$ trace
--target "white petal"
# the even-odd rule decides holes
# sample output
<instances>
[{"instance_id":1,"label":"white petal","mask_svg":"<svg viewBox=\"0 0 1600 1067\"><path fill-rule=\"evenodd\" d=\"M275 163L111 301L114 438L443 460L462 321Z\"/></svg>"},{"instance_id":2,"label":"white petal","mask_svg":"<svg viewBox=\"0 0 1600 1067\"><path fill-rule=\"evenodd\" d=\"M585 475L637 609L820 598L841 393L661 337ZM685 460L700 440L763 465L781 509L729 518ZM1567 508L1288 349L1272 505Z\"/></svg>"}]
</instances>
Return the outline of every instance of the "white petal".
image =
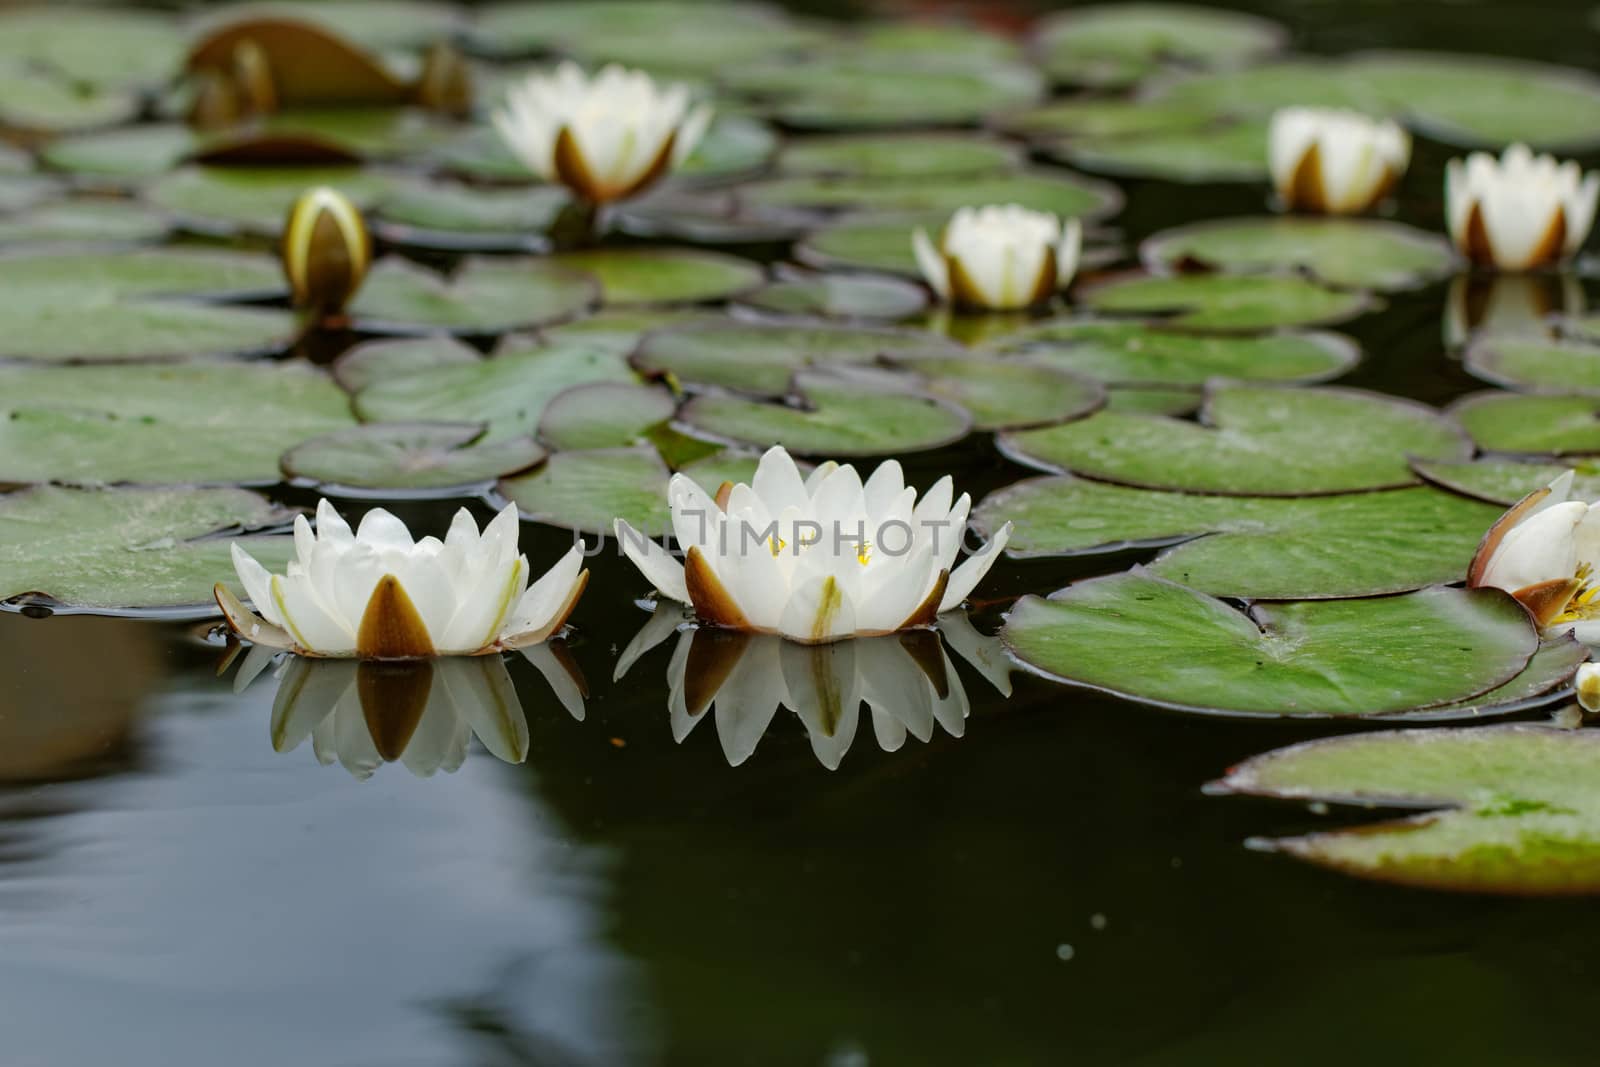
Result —
<instances>
[{"instance_id":1,"label":"white petal","mask_svg":"<svg viewBox=\"0 0 1600 1067\"><path fill-rule=\"evenodd\" d=\"M585 561L581 544L574 546L548 571L528 588L499 629L499 635L507 637L544 629L552 623L570 600Z\"/></svg>"},{"instance_id":2,"label":"white petal","mask_svg":"<svg viewBox=\"0 0 1600 1067\"><path fill-rule=\"evenodd\" d=\"M641 534L619 517L614 524L616 538L624 553L652 586L667 598L686 605L691 602L687 591L683 564L655 541Z\"/></svg>"},{"instance_id":3,"label":"white petal","mask_svg":"<svg viewBox=\"0 0 1600 1067\"><path fill-rule=\"evenodd\" d=\"M924 229L918 228L912 233L912 243L916 263L923 277L933 291L943 300L950 300L951 290L948 264L943 254L936 248Z\"/></svg>"},{"instance_id":4,"label":"white petal","mask_svg":"<svg viewBox=\"0 0 1600 1067\"><path fill-rule=\"evenodd\" d=\"M235 541L230 544L230 550L235 570L254 608L267 622L282 627L283 621L271 593L272 575Z\"/></svg>"},{"instance_id":5,"label":"white petal","mask_svg":"<svg viewBox=\"0 0 1600 1067\"><path fill-rule=\"evenodd\" d=\"M1543 510L1520 522L1507 533L1492 555L1483 575L1482 584L1512 591L1543 581L1574 576L1577 562L1575 532L1588 513L1588 506L1576 501L1569 501Z\"/></svg>"},{"instance_id":6,"label":"white petal","mask_svg":"<svg viewBox=\"0 0 1600 1067\"><path fill-rule=\"evenodd\" d=\"M940 612L948 611L964 602L999 557L1011 534L1012 525L1008 520L984 547L970 556L951 573L944 597L939 607Z\"/></svg>"}]
</instances>

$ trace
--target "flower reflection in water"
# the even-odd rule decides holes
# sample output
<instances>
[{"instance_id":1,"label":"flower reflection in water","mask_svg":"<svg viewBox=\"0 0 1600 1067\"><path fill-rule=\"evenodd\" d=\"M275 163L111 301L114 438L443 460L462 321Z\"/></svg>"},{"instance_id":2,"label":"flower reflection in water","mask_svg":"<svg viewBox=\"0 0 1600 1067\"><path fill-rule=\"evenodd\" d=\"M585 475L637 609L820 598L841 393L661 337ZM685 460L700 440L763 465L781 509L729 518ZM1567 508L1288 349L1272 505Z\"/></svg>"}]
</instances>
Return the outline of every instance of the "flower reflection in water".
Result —
<instances>
[{"instance_id":1,"label":"flower reflection in water","mask_svg":"<svg viewBox=\"0 0 1600 1067\"><path fill-rule=\"evenodd\" d=\"M234 685L239 692L276 660L278 687L271 720L271 739L275 751L291 752L309 738L317 760L325 765L337 762L358 779L368 779L383 762L401 762L419 778L457 770L466 758L468 743L474 736L496 758L514 764L527 759L529 742L527 720L505 662L499 655L393 662L308 659L254 646L241 666ZM561 646L545 644L519 650L551 686L562 705L578 720L584 718L586 687L581 673Z\"/></svg>"},{"instance_id":2,"label":"flower reflection in water","mask_svg":"<svg viewBox=\"0 0 1600 1067\"><path fill-rule=\"evenodd\" d=\"M726 760L735 767L747 761L783 706L802 722L819 762L836 770L857 735L861 705L866 704L878 746L888 753L901 749L908 736L927 742L938 728L956 738L963 735L970 704L945 645L980 672L1003 696L1011 695L1010 664L997 638L982 636L962 612L940 615L937 627L817 645L802 645L776 636L686 625L686 616L675 604L663 603L624 651L614 674L619 680L641 656L676 633L678 637L667 671L673 738L681 743L703 718L712 717Z\"/></svg>"}]
</instances>

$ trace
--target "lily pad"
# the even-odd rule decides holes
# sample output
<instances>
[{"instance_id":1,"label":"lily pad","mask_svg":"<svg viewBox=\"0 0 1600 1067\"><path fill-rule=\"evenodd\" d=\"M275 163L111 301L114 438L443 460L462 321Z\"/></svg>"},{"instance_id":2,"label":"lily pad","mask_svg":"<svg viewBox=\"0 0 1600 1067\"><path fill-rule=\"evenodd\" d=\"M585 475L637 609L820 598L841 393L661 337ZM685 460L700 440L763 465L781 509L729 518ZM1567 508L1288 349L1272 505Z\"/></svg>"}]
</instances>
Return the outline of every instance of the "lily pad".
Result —
<instances>
[{"instance_id":1,"label":"lily pad","mask_svg":"<svg viewBox=\"0 0 1600 1067\"><path fill-rule=\"evenodd\" d=\"M393 187L393 177L371 168L287 166L259 167L188 166L170 172L144 189L144 196L198 232L228 234L238 232L277 238L291 204L310 187L323 186L335 187L363 210L369 209Z\"/></svg>"},{"instance_id":2,"label":"lily pad","mask_svg":"<svg viewBox=\"0 0 1600 1067\"><path fill-rule=\"evenodd\" d=\"M41 204L21 215L0 216L0 245L48 244L52 243L85 244L153 241L166 235L170 227L164 216L132 201L108 199L77 199Z\"/></svg>"},{"instance_id":3,"label":"lily pad","mask_svg":"<svg viewBox=\"0 0 1600 1067\"><path fill-rule=\"evenodd\" d=\"M846 51L731 69L719 77L731 91L760 103L764 111L789 127L819 130L853 130L878 128L974 124L990 113L1034 104L1043 93L1044 81L1031 65L997 58L982 63L929 61L929 57L902 58Z\"/></svg>"},{"instance_id":4,"label":"lily pad","mask_svg":"<svg viewBox=\"0 0 1600 1067\"><path fill-rule=\"evenodd\" d=\"M1267 150L1267 124L1259 119L1215 124L1209 127L1152 132L1134 136L1084 137L1042 143L1044 154L1093 173L1191 183L1261 181L1268 177Z\"/></svg>"},{"instance_id":5,"label":"lily pad","mask_svg":"<svg viewBox=\"0 0 1600 1067\"><path fill-rule=\"evenodd\" d=\"M1140 99L1164 108L1179 107L1220 115L1265 117L1282 107L1301 106L1351 109L1378 116L1395 113L1395 108L1372 87L1353 74L1348 63L1319 57L1297 56L1239 68L1185 73L1154 79L1145 87Z\"/></svg>"},{"instance_id":6,"label":"lily pad","mask_svg":"<svg viewBox=\"0 0 1600 1067\"><path fill-rule=\"evenodd\" d=\"M709 302L726 299L760 285L766 275L759 265L741 258L715 252L681 248L609 248L559 254L550 261L575 272L587 273L599 281L603 304L617 306Z\"/></svg>"},{"instance_id":7,"label":"lily pad","mask_svg":"<svg viewBox=\"0 0 1600 1067\"><path fill-rule=\"evenodd\" d=\"M1280 25L1252 15L1181 4L1127 3L1081 7L1051 15L1040 22L1034 37L1034 47L1048 73L1057 81L1104 88L1133 85L1171 63L1192 67L1232 67L1282 48L1288 35Z\"/></svg>"},{"instance_id":8,"label":"lily pad","mask_svg":"<svg viewBox=\"0 0 1600 1067\"><path fill-rule=\"evenodd\" d=\"M653 331L699 323L728 321L719 315L709 314L699 309L649 307L645 308L604 308L591 315L542 329L541 336L550 341L580 341L591 346L603 348L623 357L629 356L638 346L643 337Z\"/></svg>"},{"instance_id":9,"label":"lily pad","mask_svg":"<svg viewBox=\"0 0 1600 1067\"><path fill-rule=\"evenodd\" d=\"M1306 270L1329 285L1389 290L1414 288L1451 273L1457 263L1455 254L1444 239L1401 224L1369 219L1278 216L1207 221L1164 231L1143 242L1140 255L1153 268L1168 268L1191 261L1228 271L1259 271Z\"/></svg>"},{"instance_id":10,"label":"lily pad","mask_svg":"<svg viewBox=\"0 0 1600 1067\"><path fill-rule=\"evenodd\" d=\"M1258 846L1360 877L1434 889L1526 895L1590 894L1600 890L1600 793L1592 773L1600 754L1600 730L1561 730L1527 723L1461 729L1392 731L1331 738L1283 748L1246 761L1209 789L1214 793L1426 810L1408 817L1346 829L1254 842Z\"/></svg>"},{"instance_id":11,"label":"lily pad","mask_svg":"<svg viewBox=\"0 0 1600 1067\"><path fill-rule=\"evenodd\" d=\"M918 376L920 389L961 406L971 415L973 430L990 431L1056 424L1085 416L1103 406L1106 394L1099 383L1048 364L1025 358L982 359L965 354L950 356L915 356L891 358L889 364Z\"/></svg>"},{"instance_id":12,"label":"lily pad","mask_svg":"<svg viewBox=\"0 0 1600 1067\"><path fill-rule=\"evenodd\" d=\"M767 398L784 395L795 372L834 364L867 363L892 353L930 350L959 351L933 337L908 331L813 324L791 325L727 322L692 323L647 334L632 357L634 367L647 375L670 375L680 382L720 387Z\"/></svg>"},{"instance_id":13,"label":"lily pad","mask_svg":"<svg viewBox=\"0 0 1600 1067\"><path fill-rule=\"evenodd\" d=\"M462 490L533 466L545 458L548 452L529 437L509 437L484 443L485 426L473 423L419 422L362 425L312 438L284 453L281 463L286 475L319 483L323 492L342 496L341 490L400 492L410 495L460 496Z\"/></svg>"},{"instance_id":14,"label":"lily pad","mask_svg":"<svg viewBox=\"0 0 1600 1067\"><path fill-rule=\"evenodd\" d=\"M1469 461L1436 461L1412 460L1412 468L1426 481L1462 495L1506 507L1516 503L1529 494L1550 484L1556 477L1569 470L1575 473L1572 491L1574 499L1589 500L1600 499L1600 464L1581 459L1555 464L1480 457Z\"/></svg>"},{"instance_id":15,"label":"lily pad","mask_svg":"<svg viewBox=\"0 0 1600 1067\"><path fill-rule=\"evenodd\" d=\"M1464 365L1474 376L1495 384L1532 391L1573 393L1589 395L1600 394L1600 345L1574 341L1547 340L1489 334L1470 344L1463 356Z\"/></svg>"},{"instance_id":16,"label":"lily pad","mask_svg":"<svg viewBox=\"0 0 1600 1067\"><path fill-rule=\"evenodd\" d=\"M1106 411L1175 416L1192 414L1199 409L1203 401L1203 393L1197 389L1193 390L1156 388L1141 386L1112 386L1107 391Z\"/></svg>"},{"instance_id":17,"label":"lily pad","mask_svg":"<svg viewBox=\"0 0 1600 1067\"><path fill-rule=\"evenodd\" d=\"M778 170L784 174L853 178L883 178L966 176L1015 169L1025 157L1018 146L990 137L939 133L803 138L790 141L778 157Z\"/></svg>"},{"instance_id":18,"label":"lily pad","mask_svg":"<svg viewBox=\"0 0 1600 1067\"><path fill-rule=\"evenodd\" d=\"M97 179L113 179L133 182L163 175L184 160L196 145L196 136L186 126L160 124L104 130L57 138L40 148L40 160L51 169Z\"/></svg>"},{"instance_id":19,"label":"lily pad","mask_svg":"<svg viewBox=\"0 0 1600 1067\"><path fill-rule=\"evenodd\" d=\"M538 251L547 244L544 234L571 200L562 188L549 186L504 189L470 186L454 182L414 180L398 186L386 195L376 214L375 229L385 240L410 246L465 251Z\"/></svg>"},{"instance_id":20,"label":"lily pad","mask_svg":"<svg viewBox=\"0 0 1600 1067\"><path fill-rule=\"evenodd\" d=\"M1463 398L1451 406L1450 412L1484 451L1549 455L1577 455L1600 454L1600 397L1561 395L1527 395L1499 392L1484 392Z\"/></svg>"},{"instance_id":21,"label":"lily pad","mask_svg":"<svg viewBox=\"0 0 1600 1067\"><path fill-rule=\"evenodd\" d=\"M1500 508L1433 488L1418 487L1382 492L1299 498L1231 497L1134 489L1067 476L1024 480L984 498L972 517L978 529L990 535L1008 520L1015 524L1007 552L1018 559L1172 545L1149 568L1150 573L1214 595L1254 599L1301 599L1372 596L1462 580L1483 532L1499 517Z\"/></svg>"},{"instance_id":22,"label":"lily pad","mask_svg":"<svg viewBox=\"0 0 1600 1067\"><path fill-rule=\"evenodd\" d=\"M299 364L188 363L155 365L0 368L0 484L54 481L85 483L277 483L279 455L307 438L352 424L345 395L324 372Z\"/></svg>"},{"instance_id":23,"label":"lily pad","mask_svg":"<svg viewBox=\"0 0 1600 1067\"><path fill-rule=\"evenodd\" d=\"M424 109L389 106L349 106L345 107L301 107L273 113L240 126L208 132L197 147L195 157L198 162L234 165L339 164L363 160L382 160L414 157L457 134L455 125Z\"/></svg>"},{"instance_id":24,"label":"lily pad","mask_svg":"<svg viewBox=\"0 0 1600 1067\"><path fill-rule=\"evenodd\" d=\"M1144 487L1234 495L1295 496L1346 492L1416 484L1407 458L1466 459L1471 447L1451 421L1427 406L1385 395L1332 387L1298 388L1231 384L1210 389L1198 423L1155 416L1103 411L1069 424L1004 434L996 442L1006 455L1026 465Z\"/></svg>"},{"instance_id":25,"label":"lily pad","mask_svg":"<svg viewBox=\"0 0 1600 1067\"><path fill-rule=\"evenodd\" d=\"M795 375L796 405L769 403L732 396L709 394L692 397L679 411L678 424L692 434L718 442L762 448L780 444L796 454L838 457L889 455L935 448L963 438L971 428L971 420L963 409L932 396L871 386L856 379L840 380L813 373Z\"/></svg>"},{"instance_id":26,"label":"lily pad","mask_svg":"<svg viewBox=\"0 0 1600 1067\"><path fill-rule=\"evenodd\" d=\"M892 322L911 318L927 308L928 298L924 287L894 277L839 273L793 274L767 284L741 297L741 304L767 312L783 315Z\"/></svg>"},{"instance_id":27,"label":"lily pad","mask_svg":"<svg viewBox=\"0 0 1600 1067\"><path fill-rule=\"evenodd\" d=\"M11 68L0 63L0 126L37 132L75 132L114 125L136 118L140 105L137 96L129 91L78 85L59 77L21 67Z\"/></svg>"},{"instance_id":28,"label":"lily pad","mask_svg":"<svg viewBox=\"0 0 1600 1067\"><path fill-rule=\"evenodd\" d=\"M557 266L547 259L500 257L471 257L463 259L449 279L399 258L389 257L375 265L348 312L362 329L395 332L448 331L466 334L491 334L552 323L575 316L596 302L599 295L597 284L587 276Z\"/></svg>"},{"instance_id":29,"label":"lily pad","mask_svg":"<svg viewBox=\"0 0 1600 1067\"><path fill-rule=\"evenodd\" d=\"M668 422L676 411L677 402L665 388L618 382L597 382L568 388L552 399L545 409L538 426L538 437L552 448L563 450L579 450L629 447L641 443L649 431Z\"/></svg>"},{"instance_id":30,"label":"lily pad","mask_svg":"<svg viewBox=\"0 0 1600 1067\"><path fill-rule=\"evenodd\" d=\"M461 11L453 5L422 0L239 0L207 9L203 18L193 29L198 32L237 20L270 17L290 18L314 23L372 50L413 49L452 38L462 26Z\"/></svg>"},{"instance_id":31,"label":"lily pad","mask_svg":"<svg viewBox=\"0 0 1600 1067\"><path fill-rule=\"evenodd\" d=\"M1196 131L1219 122L1218 108L1193 105L1182 99L1154 100L1084 95L1056 99L1035 107L993 116L990 124L1016 135L1050 142L1077 139L1136 139L1148 136Z\"/></svg>"},{"instance_id":32,"label":"lily pad","mask_svg":"<svg viewBox=\"0 0 1600 1067\"><path fill-rule=\"evenodd\" d=\"M1201 385L1213 378L1266 382L1305 383L1335 378L1349 370L1359 359L1359 349L1351 339L1337 333L1285 331L1261 336L1235 337L1188 334L1141 322L1074 319L1048 322L1014 333L1001 343L1004 350L1026 353L1029 357L1106 382L1124 385Z\"/></svg>"},{"instance_id":33,"label":"lily pad","mask_svg":"<svg viewBox=\"0 0 1600 1067\"><path fill-rule=\"evenodd\" d=\"M0 11L0 65L29 66L54 73L66 82L92 86L155 86L173 77L182 67L184 37L175 21L162 13L101 6L89 8L41 4Z\"/></svg>"},{"instance_id":34,"label":"lily pad","mask_svg":"<svg viewBox=\"0 0 1600 1067\"><path fill-rule=\"evenodd\" d=\"M1462 701L1500 686L1525 669L1539 641L1523 609L1500 590L1437 587L1391 597L1257 604L1246 614L1219 599L1137 570L1079 582L1044 598L1026 595L1010 611L1001 639L1026 666L1057 680L1164 707L1238 715L1301 717L1350 717L1417 712Z\"/></svg>"},{"instance_id":35,"label":"lily pad","mask_svg":"<svg viewBox=\"0 0 1600 1067\"><path fill-rule=\"evenodd\" d=\"M740 191L741 201L753 209L779 212L800 210L849 213L853 217L870 217L877 221L897 220L916 225L930 215L947 216L962 207L975 204L1012 203L1064 217L1098 217L1116 212L1122 201L1121 193L1111 184L1062 171L1033 170L968 176L885 179L866 178L789 177L745 184Z\"/></svg>"},{"instance_id":36,"label":"lily pad","mask_svg":"<svg viewBox=\"0 0 1600 1067\"><path fill-rule=\"evenodd\" d=\"M1200 273L1167 277L1135 274L1116 278L1076 292L1079 300L1095 310L1125 313L1167 313L1166 324L1197 330L1242 331L1292 326L1337 323L1354 317L1370 309L1373 301L1363 293L1334 291L1298 276L1257 274L1232 275Z\"/></svg>"},{"instance_id":37,"label":"lily pad","mask_svg":"<svg viewBox=\"0 0 1600 1067\"><path fill-rule=\"evenodd\" d=\"M337 382L353 393L384 379L401 376L435 366L476 363L481 357L478 351L449 335L433 335L428 337L388 339L365 342L343 353L333 364L332 370Z\"/></svg>"},{"instance_id":38,"label":"lily pad","mask_svg":"<svg viewBox=\"0 0 1600 1067\"><path fill-rule=\"evenodd\" d=\"M510 337L488 358L469 363L456 361L381 378L358 391L353 405L363 420L408 422L438 420L488 423L490 440L532 436L550 400L571 386L599 381L636 382L623 357L606 348L577 341L543 344Z\"/></svg>"},{"instance_id":39,"label":"lily pad","mask_svg":"<svg viewBox=\"0 0 1600 1067\"><path fill-rule=\"evenodd\" d=\"M235 537L222 535L283 522L287 515L258 494L236 489L76 489L44 486L0 496L0 601L36 592L67 608L114 612L145 608L191 608L197 617L217 614L211 590L218 581L234 582L230 545L238 543L267 566L279 566L292 552L292 539L280 536Z\"/></svg>"},{"instance_id":40,"label":"lily pad","mask_svg":"<svg viewBox=\"0 0 1600 1067\"><path fill-rule=\"evenodd\" d=\"M665 489L670 473L653 446L629 448L557 452L533 472L499 482L498 492L517 504L524 519L606 537L612 534L614 518L620 517L648 536L661 536L671 529Z\"/></svg>"},{"instance_id":41,"label":"lily pad","mask_svg":"<svg viewBox=\"0 0 1600 1067\"><path fill-rule=\"evenodd\" d=\"M821 269L857 269L878 271L920 279L921 275L912 248L912 234L919 223L935 232L947 220L934 212L918 223L857 221L842 222L813 232L796 248L796 258L802 263Z\"/></svg>"}]
</instances>

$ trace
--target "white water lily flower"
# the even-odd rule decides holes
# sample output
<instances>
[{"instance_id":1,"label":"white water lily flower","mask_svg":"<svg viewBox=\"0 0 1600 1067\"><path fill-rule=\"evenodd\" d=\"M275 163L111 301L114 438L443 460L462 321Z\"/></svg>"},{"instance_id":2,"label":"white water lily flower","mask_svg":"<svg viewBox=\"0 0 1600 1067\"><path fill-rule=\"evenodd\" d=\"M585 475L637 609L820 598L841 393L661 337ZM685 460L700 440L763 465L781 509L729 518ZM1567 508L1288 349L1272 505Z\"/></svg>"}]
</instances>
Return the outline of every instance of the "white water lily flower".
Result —
<instances>
[{"instance_id":1,"label":"white water lily flower","mask_svg":"<svg viewBox=\"0 0 1600 1067\"><path fill-rule=\"evenodd\" d=\"M235 569L260 617L250 614L226 587L218 583L215 595L230 625L243 639L308 656L375 659L421 658L442 655L475 655L538 644L562 627L587 583L581 544L573 547L552 569L530 587L528 559L517 552L519 523L515 505L508 505L481 532L466 509L458 511L444 541L429 536L415 542L403 522L383 509L370 510L354 533L326 499L318 505L316 533L302 515L295 520L295 555L282 575L272 575L236 543L232 546Z\"/></svg>"},{"instance_id":2,"label":"white water lily flower","mask_svg":"<svg viewBox=\"0 0 1600 1067\"><path fill-rule=\"evenodd\" d=\"M983 548L955 567L971 501L966 493L954 501L951 478L943 477L918 500L915 489L905 486L899 462L884 461L864 483L852 466L825 462L804 479L787 451L775 446L762 457L751 484L725 483L714 499L687 476L676 474L667 487L671 519L684 563L619 518L615 530L624 552L665 597L692 606L702 622L728 628L775 634L806 643L823 643L853 636L884 634L933 623L937 615L963 602L1010 539L1009 522Z\"/></svg>"},{"instance_id":3,"label":"white water lily flower","mask_svg":"<svg viewBox=\"0 0 1600 1067\"><path fill-rule=\"evenodd\" d=\"M575 63L564 62L551 74L535 74L508 91L505 106L493 115L494 125L510 150L536 174L548 181L561 183L592 204L608 203L636 194L688 157L704 134L713 112L704 104L691 107L688 88L678 83L659 85L646 73L609 64L591 79Z\"/></svg>"},{"instance_id":4,"label":"white water lily flower","mask_svg":"<svg viewBox=\"0 0 1600 1067\"><path fill-rule=\"evenodd\" d=\"M936 246L921 227L914 232L912 240L918 266L930 287L945 301L969 308L993 310L1020 310L1046 302L1070 282L1077 269L1081 248L1081 226L1075 218L1062 224L1056 216L1014 205L959 208L944 229Z\"/></svg>"},{"instance_id":5,"label":"white water lily flower","mask_svg":"<svg viewBox=\"0 0 1600 1067\"><path fill-rule=\"evenodd\" d=\"M1357 214L1373 208L1401 178L1410 162L1411 142L1408 132L1391 120L1377 120L1351 110L1293 107L1274 112L1269 129L1269 167L1276 192L1288 209L1331 214Z\"/></svg>"},{"instance_id":6,"label":"white water lily flower","mask_svg":"<svg viewBox=\"0 0 1600 1067\"><path fill-rule=\"evenodd\" d=\"M1447 222L1452 241L1472 262L1509 271L1523 271L1558 262L1579 250L1593 225L1600 188L1600 173L1583 173L1576 161L1558 162L1550 155L1535 156L1526 145L1517 144L1507 148L1499 160L1481 151L1448 163L1445 183Z\"/></svg>"},{"instance_id":7,"label":"white water lily flower","mask_svg":"<svg viewBox=\"0 0 1600 1067\"><path fill-rule=\"evenodd\" d=\"M1571 631L1580 643L1600 645L1600 531L1600 506L1569 499L1574 474L1568 470L1546 487L1530 494L1504 514L1485 535L1469 568L1468 587L1495 587L1507 591L1526 607L1539 627L1550 634Z\"/></svg>"}]
</instances>

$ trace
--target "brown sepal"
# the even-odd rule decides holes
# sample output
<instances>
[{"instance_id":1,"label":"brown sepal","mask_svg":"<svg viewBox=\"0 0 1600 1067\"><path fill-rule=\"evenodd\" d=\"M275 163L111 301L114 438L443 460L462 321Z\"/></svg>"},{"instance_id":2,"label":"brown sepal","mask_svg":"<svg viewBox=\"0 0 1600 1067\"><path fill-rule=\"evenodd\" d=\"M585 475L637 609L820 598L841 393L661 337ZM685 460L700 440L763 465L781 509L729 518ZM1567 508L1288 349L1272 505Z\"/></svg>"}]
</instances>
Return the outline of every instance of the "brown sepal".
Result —
<instances>
[{"instance_id":1,"label":"brown sepal","mask_svg":"<svg viewBox=\"0 0 1600 1067\"><path fill-rule=\"evenodd\" d=\"M357 692L369 734L380 756L390 763L403 755L427 707L434 671L432 663L422 661L405 663L364 662L357 666Z\"/></svg>"},{"instance_id":2,"label":"brown sepal","mask_svg":"<svg viewBox=\"0 0 1600 1067\"><path fill-rule=\"evenodd\" d=\"M904 629L932 625L937 619L939 608L948 584L950 573L948 569L942 569L939 574L931 591L925 599L897 629Z\"/></svg>"},{"instance_id":3,"label":"brown sepal","mask_svg":"<svg viewBox=\"0 0 1600 1067\"><path fill-rule=\"evenodd\" d=\"M690 599L697 615L702 621L712 625L741 630L750 630L754 628L719 579L698 546L690 547L685 563L685 580Z\"/></svg>"},{"instance_id":4,"label":"brown sepal","mask_svg":"<svg viewBox=\"0 0 1600 1067\"><path fill-rule=\"evenodd\" d=\"M1514 591L1511 595L1526 608L1539 628L1546 628L1564 611L1571 600L1583 587L1583 583L1575 578L1552 579L1530 585Z\"/></svg>"},{"instance_id":5,"label":"brown sepal","mask_svg":"<svg viewBox=\"0 0 1600 1067\"><path fill-rule=\"evenodd\" d=\"M413 602L397 578L390 573L380 579L364 611L357 633L357 654L364 659L411 659L431 657L436 654L430 635Z\"/></svg>"},{"instance_id":6,"label":"brown sepal","mask_svg":"<svg viewBox=\"0 0 1600 1067\"><path fill-rule=\"evenodd\" d=\"M1468 569L1467 585L1470 589L1482 586L1484 574L1493 555L1509 531L1528 514L1530 510L1549 495L1551 491L1548 486L1530 493L1504 513L1483 535Z\"/></svg>"},{"instance_id":7,"label":"brown sepal","mask_svg":"<svg viewBox=\"0 0 1600 1067\"><path fill-rule=\"evenodd\" d=\"M748 633L722 631L701 627L692 632L685 670L684 685L686 707L690 717L698 717L712 702L746 651L752 638Z\"/></svg>"}]
</instances>

